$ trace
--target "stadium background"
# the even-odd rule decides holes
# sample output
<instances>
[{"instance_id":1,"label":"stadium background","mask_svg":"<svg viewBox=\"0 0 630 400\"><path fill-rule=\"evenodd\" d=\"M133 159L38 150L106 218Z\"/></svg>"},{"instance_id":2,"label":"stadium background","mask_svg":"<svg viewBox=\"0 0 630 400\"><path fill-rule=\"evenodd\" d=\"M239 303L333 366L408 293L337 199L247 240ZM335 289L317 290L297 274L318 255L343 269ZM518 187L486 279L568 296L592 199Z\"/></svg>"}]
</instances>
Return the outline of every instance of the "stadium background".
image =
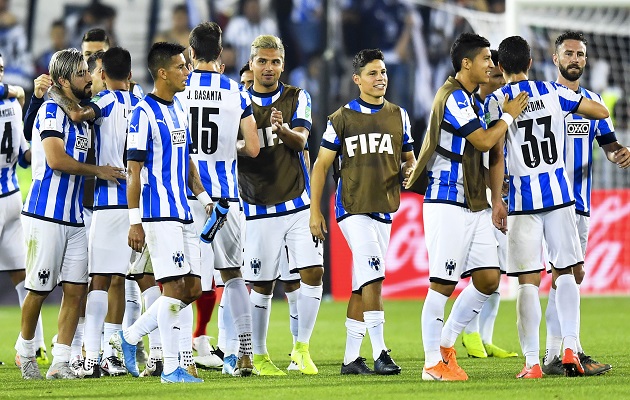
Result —
<instances>
[{"instance_id":1,"label":"stadium background","mask_svg":"<svg viewBox=\"0 0 630 400\"><path fill-rule=\"evenodd\" d=\"M530 78L553 80L556 74L551 58L554 38L564 29L582 29L589 40L587 69L582 81L584 86L601 93L613 116L619 142L627 145L630 141L630 6L627 1L604 0L596 3L579 0L568 1L474 0L440 1L407 0L260 0L260 17L274 22L287 49L286 68L282 81L308 89L313 99L313 128L310 139L311 161L315 160L327 115L358 94L351 80L351 57L359 48L378 47L385 51L389 76L388 100L404 106L412 116L414 140L420 144L434 93L452 71L448 51L453 40L461 32L474 31L490 39L494 49L507 34L523 35L532 46L534 65ZM132 53L134 78L149 92L151 88L145 64L147 51L157 34L169 32L177 18L172 10L181 3L187 11L189 27L203 20L216 20L227 30L230 23L243 14L243 4L257 0L190 0L183 2L160 0L12 0L0 1L0 48L5 64L5 83L19 84L32 90L32 78L43 69L36 61L51 47L50 28L54 21L63 20L68 46L79 47L82 33L94 26L107 28L117 45L127 48ZM586 260L589 275L581 289L583 294L630 294L630 175L607 161L601 151L596 149L594 155L593 206L590 237ZM428 265L422 223L422 197L404 192L399 211L395 216L387 262L388 272L383 291L385 298L419 298L425 295L428 285ZM330 235L327 241L325 291L335 299L345 299L350 293L350 253L334 220L330 201L328 208ZM224 37L226 72L236 79L241 65L238 43L227 43ZM0 279L0 304L17 304L17 298L7 277ZM500 287L507 298L514 292L514 286L506 280ZM23 195L28 189L30 175L26 170L21 173ZM18 25L5 24L7 13L16 17ZM57 302L61 293L57 290L48 302ZM548 289L551 280L546 276L541 288ZM327 196L332 193L333 185L330 179Z\"/></svg>"}]
</instances>

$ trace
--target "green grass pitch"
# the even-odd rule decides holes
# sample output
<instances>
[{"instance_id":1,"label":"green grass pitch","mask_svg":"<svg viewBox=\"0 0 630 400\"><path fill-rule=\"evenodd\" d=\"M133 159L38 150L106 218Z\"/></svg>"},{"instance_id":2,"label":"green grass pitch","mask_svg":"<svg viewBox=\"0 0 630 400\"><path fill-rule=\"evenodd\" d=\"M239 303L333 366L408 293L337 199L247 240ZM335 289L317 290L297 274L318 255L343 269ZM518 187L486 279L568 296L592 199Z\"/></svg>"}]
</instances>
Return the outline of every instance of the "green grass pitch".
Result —
<instances>
[{"instance_id":1,"label":"green grass pitch","mask_svg":"<svg viewBox=\"0 0 630 400\"><path fill-rule=\"evenodd\" d=\"M20 316L18 307L0 307L0 358L6 365L0 367L0 398L28 399L32 398L121 399L161 398L189 400L196 399L373 399L433 398L438 399L579 399L594 396L606 399L630 398L630 346L628 314L630 298L619 297L587 298L582 300L582 341L587 352L596 359L614 364L613 370L604 376L575 378L547 377L541 380L524 381L515 379L524 362L522 356L515 359L468 359L460 341L456 345L460 364L470 375L468 382L425 382L421 381L422 349L420 330L421 301L385 301L386 314L385 337L393 357L403 368L400 376L343 376L339 375L345 344L345 303L323 301L311 343L311 354L320 371L318 376L302 376L297 373L284 377L262 377L236 378L221 375L218 371L200 371L205 383L197 385L162 385L157 378L107 377L96 380L66 381L23 381L18 370L12 363L14 355L13 345L18 331ZM269 331L269 353L280 368L288 366L291 341L288 325L288 309L285 302L274 301ZM505 300L501 305L494 335L495 343L508 349L519 350L515 319L515 302ZM45 306L43 316L47 344L55 333L57 306ZM371 347L366 336L362 351L363 356L370 359ZM216 312L209 326L209 334L216 337ZM541 331L541 344L544 348L544 322Z\"/></svg>"}]
</instances>

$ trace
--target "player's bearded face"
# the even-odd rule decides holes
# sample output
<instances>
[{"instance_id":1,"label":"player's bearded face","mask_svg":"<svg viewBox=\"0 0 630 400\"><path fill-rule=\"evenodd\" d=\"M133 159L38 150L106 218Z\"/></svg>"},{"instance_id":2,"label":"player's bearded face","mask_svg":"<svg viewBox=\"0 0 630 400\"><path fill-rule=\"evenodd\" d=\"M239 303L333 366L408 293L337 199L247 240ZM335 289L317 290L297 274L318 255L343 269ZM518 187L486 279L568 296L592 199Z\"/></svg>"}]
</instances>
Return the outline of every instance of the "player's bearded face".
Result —
<instances>
[{"instance_id":1,"label":"player's bearded face","mask_svg":"<svg viewBox=\"0 0 630 400\"><path fill-rule=\"evenodd\" d=\"M558 47L556 55L558 69L561 75L566 79L570 81L576 81L582 76L586 63L586 48L585 44L578 40L566 40Z\"/></svg>"},{"instance_id":2,"label":"player's bearded face","mask_svg":"<svg viewBox=\"0 0 630 400\"><path fill-rule=\"evenodd\" d=\"M79 67L78 71L73 75L70 81L70 89L73 95L79 100L91 98L91 94L92 80L87 68L87 65L84 61Z\"/></svg>"},{"instance_id":3,"label":"player's bearded face","mask_svg":"<svg viewBox=\"0 0 630 400\"><path fill-rule=\"evenodd\" d=\"M584 65L580 65L576 62L563 65L561 61L559 61L558 66L559 71L562 76L566 79L570 81L575 81L579 79L582 75L584 71Z\"/></svg>"}]
</instances>

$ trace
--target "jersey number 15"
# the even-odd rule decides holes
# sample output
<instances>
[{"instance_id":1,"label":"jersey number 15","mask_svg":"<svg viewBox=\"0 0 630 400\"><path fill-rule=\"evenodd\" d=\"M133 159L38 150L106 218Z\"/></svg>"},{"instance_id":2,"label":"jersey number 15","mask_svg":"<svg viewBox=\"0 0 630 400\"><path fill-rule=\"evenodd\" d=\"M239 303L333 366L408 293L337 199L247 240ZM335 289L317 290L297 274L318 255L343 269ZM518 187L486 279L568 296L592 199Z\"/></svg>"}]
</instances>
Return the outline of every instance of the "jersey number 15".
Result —
<instances>
[{"instance_id":1,"label":"jersey number 15","mask_svg":"<svg viewBox=\"0 0 630 400\"><path fill-rule=\"evenodd\" d=\"M216 153L218 141L218 126L215 122L211 120L211 115L219 115L219 108L203 107L190 107L191 121L191 131L193 150L194 154L199 154L200 151L205 154L211 154ZM200 113L201 115L201 122L200 119Z\"/></svg>"}]
</instances>

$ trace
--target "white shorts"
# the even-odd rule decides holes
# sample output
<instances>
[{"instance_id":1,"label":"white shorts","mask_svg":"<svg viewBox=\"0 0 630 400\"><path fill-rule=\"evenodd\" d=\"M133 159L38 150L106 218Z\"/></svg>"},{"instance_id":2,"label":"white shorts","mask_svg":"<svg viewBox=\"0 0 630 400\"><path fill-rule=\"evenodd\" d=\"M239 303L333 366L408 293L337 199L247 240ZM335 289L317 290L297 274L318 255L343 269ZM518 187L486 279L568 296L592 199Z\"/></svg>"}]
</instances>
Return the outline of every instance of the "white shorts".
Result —
<instances>
[{"instance_id":1,"label":"white shorts","mask_svg":"<svg viewBox=\"0 0 630 400\"><path fill-rule=\"evenodd\" d=\"M583 261L575 218L575 208L571 206L535 214L512 215L508 217L508 275L515 276L526 273L534 273L546 269L546 265L541 262L543 240L546 244L548 259L556 269L562 269L573 266Z\"/></svg>"},{"instance_id":2,"label":"white shorts","mask_svg":"<svg viewBox=\"0 0 630 400\"><path fill-rule=\"evenodd\" d=\"M153 267L155 279L160 282L174 278L178 278L187 275L192 275L201 277L199 238L193 224L185 224L175 221L157 221L153 222L141 222L145 233L145 239Z\"/></svg>"},{"instance_id":3,"label":"white shorts","mask_svg":"<svg viewBox=\"0 0 630 400\"><path fill-rule=\"evenodd\" d=\"M497 241L497 250L499 266L502 274L505 274L507 270L507 235L495 228L494 231L495 240Z\"/></svg>"},{"instance_id":4,"label":"white shorts","mask_svg":"<svg viewBox=\"0 0 630 400\"><path fill-rule=\"evenodd\" d=\"M87 258L87 237L85 233L85 227L76 227L43 220L23 215L24 238L27 249L25 289L50 293L58 283L86 284L88 280Z\"/></svg>"},{"instance_id":5,"label":"white shorts","mask_svg":"<svg viewBox=\"0 0 630 400\"><path fill-rule=\"evenodd\" d=\"M89 270L90 276L95 274L106 275L116 275L125 276L128 269L132 251L128 244L129 222L129 213L127 209L100 209L93 211L88 244L89 254Z\"/></svg>"},{"instance_id":6,"label":"white shorts","mask_svg":"<svg viewBox=\"0 0 630 400\"><path fill-rule=\"evenodd\" d=\"M353 263L352 268L352 292L359 292L363 286L373 282L384 280L386 267L385 260L391 232L391 224L378 221L366 215L351 215L338 222L338 224L351 250Z\"/></svg>"},{"instance_id":7,"label":"white shorts","mask_svg":"<svg viewBox=\"0 0 630 400\"><path fill-rule=\"evenodd\" d=\"M309 226L310 211L306 209L297 212L285 215L250 220L246 221L246 232L243 275L246 281L253 282L263 282L277 280L280 276L280 258L284 252L284 245L287 245L289 252L289 259L293 260L292 265L295 271L313 266L323 266L323 245L312 238Z\"/></svg>"},{"instance_id":8,"label":"white shorts","mask_svg":"<svg viewBox=\"0 0 630 400\"><path fill-rule=\"evenodd\" d=\"M300 276L295 264L294 260L290 259L289 254L288 246L285 245L280 258L280 265L279 267L280 271L280 275L279 280L284 282L300 281Z\"/></svg>"},{"instance_id":9,"label":"white shorts","mask_svg":"<svg viewBox=\"0 0 630 400\"><path fill-rule=\"evenodd\" d=\"M486 269L499 269L499 264L497 250L497 242L493 231L497 229L492 225L491 214L485 211L473 212L466 208L454 205L439 203L425 203L423 205L423 213L426 245L428 252L430 281L445 284L456 284L462 276L468 276L477 270Z\"/></svg>"},{"instance_id":10,"label":"white shorts","mask_svg":"<svg viewBox=\"0 0 630 400\"><path fill-rule=\"evenodd\" d=\"M22 200L20 191L4 197L0 197L0 271L16 271L25 269L26 255L26 249L24 239L24 233L21 218Z\"/></svg>"},{"instance_id":11,"label":"white shorts","mask_svg":"<svg viewBox=\"0 0 630 400\"><path fill-rule=\"evenodd\" d=\"M149 253L146 243L143 247L141 252L137 252L132 249L131 259L129 265L129 269L127 273L127 277L134 280L139 279L146 274L154 275L153 267Z\"/></svg>"},{"instance_id":12,"label":"white shorts","mask_svg":"<svg viewBox=\"0 0 630 400\"><path fill-rule=\"evenodd\" d=\"M585 257L588 239L590 222L590 217L576 213L575 218L576 216L576 223L579 237L581 246L583 260Z\"/></svg>"},{"instance_id":13,"label":"white shorts","mask_svg":"<svg viewBox=\"0 0 630 400\"><path fill-rule=\"evenodd\" d=\"M201 258L201 271L202 291L208 291L212 289L212 282L214 275L214 270L241 268L243 261L243 248L241 240L242 231L245 224L245 217L239 202L230 202L229 210L226 222L216 234L214 240L209 244L200 242ZM205 211L205 208L199 201L191 200L189 203L193 217L195 227L197 232L201 232L208 218Z\"/></svg>"},{"instance_id":14,"label":"white shorts","mask_svg":"<svg viewBox=\"0 0 630 400\"><path fill-rule=\"evenodd\" d=\"M83 217L85 228L86 235L89 242L89 237L91 229L92 220L93 214L93 210L90 208L85 208L84 206L83 211Z\"/></svg>"}]
</instances>

